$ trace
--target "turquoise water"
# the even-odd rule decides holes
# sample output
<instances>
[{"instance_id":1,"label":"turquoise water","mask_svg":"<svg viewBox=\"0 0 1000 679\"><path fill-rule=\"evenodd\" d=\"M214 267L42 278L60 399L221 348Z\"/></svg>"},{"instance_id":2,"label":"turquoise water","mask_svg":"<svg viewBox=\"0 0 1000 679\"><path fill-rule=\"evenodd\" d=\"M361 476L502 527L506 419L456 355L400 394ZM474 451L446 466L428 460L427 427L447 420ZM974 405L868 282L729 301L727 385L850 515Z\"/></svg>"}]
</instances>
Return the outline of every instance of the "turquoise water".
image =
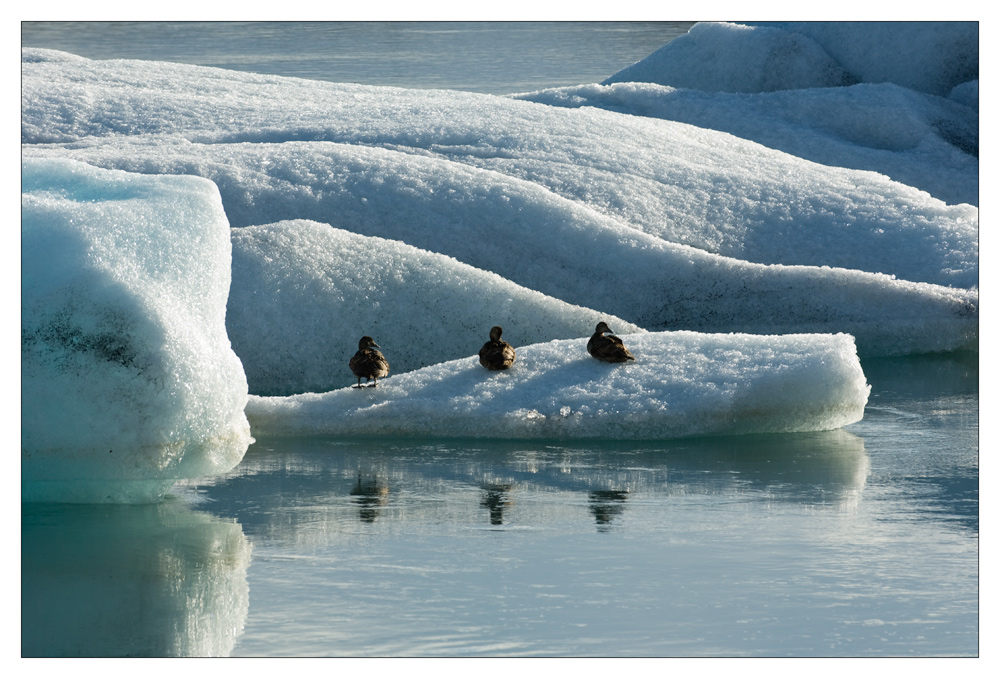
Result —
<instances>
[{"instance_id":1,"label":"turquoise water","mask_svg":"<svg viewBox=\"0 0 1000 679\"><path fill-rule=\"evenodd\" d=\"M221 478L179 485L159 507L24 506L22 516L22 652L28 655L443 656L485 655L550 656L911 656L978 655L978 362L976 355L952 354L865 362L873 392L864 421L833 432L640 443L586 442L261 440L252 446L240 466Z\"/></svg>"},{"instance_id":2,"label":"turquoise water","mask_svg":"<svg viewBox=\"0 0 1000 679\"><path fill-rule=\"evenodd\" d=\"M809 434L634 443L425 440L346 441L315 439L260 440L249 449L242 464L222 477L179 484L160 505L139 507L22 505L22 654L29 656L368 656L372 655L825 656L977 655L979 651L979 409L978 354L944 354L863 362L873 390L863 421L839 431ZM149 58L318 78L417 87L444 87L498 93L599 81L686 30L686 24L407 24L386 26L336 24L81 24L23 24L22 45L63 49L93 58Z\"/></svg>"}]
</instances>

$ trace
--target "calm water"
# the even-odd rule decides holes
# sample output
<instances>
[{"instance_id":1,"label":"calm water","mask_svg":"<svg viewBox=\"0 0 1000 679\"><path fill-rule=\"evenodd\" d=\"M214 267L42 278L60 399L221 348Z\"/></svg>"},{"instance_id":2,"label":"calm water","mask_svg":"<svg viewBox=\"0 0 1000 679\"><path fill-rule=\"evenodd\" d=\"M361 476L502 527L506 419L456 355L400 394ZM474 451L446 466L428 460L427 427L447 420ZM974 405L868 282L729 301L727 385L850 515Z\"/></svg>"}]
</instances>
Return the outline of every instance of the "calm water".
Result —
<instances>
[{"instance_id":1,"label":"calm water","mask_svg":"<svg viewBox=\"0 0 1000 679\"><path fill-rule=\"evenodd\" d=\"M57 49L96 59L123 58L169 61L321 80L419 88L442 88L501 94L597 82L643 58L676 37L686 33L692 22L271 22L257 23L223 22L199 23L119 22L23 22L21 46Z\"/></svg>"},{"instance_id":2,"label":"calm water","mask_svg":"<svg viewBox=\"0 0 1000 679\"><path fill-rule=\"evenodd\" d=\"M873 391L863 422L835 432L645 443L557 442L261 440L250 448L242 465L223 477L178 485L164 504L146 507L22 506L22 655L366 656L370 655L843 656L976 655L979 651L978 355L947 354L863 363ZM22 44L63 49L87 56L162 59L335 80L504 92L597 81L657 48L678 29L671 24L355 25L27 25Z\"/></svg>"},{"instance_id":3,"label":"calm water","mask_svg":"<svg viewBox=\"0 0 1000 679\"><path fill-rule=\"evenodd\" d=\"M633 444L556 442L261 440L250 448L243 463L225 477L177 486L168 501L156 507L23 506L22 515L22 652L27 655L139 655L362 656L374 655L883 656L978 654L978 360L974 354L865 362L874 391L864 420L843 430L813 434L743 437Z\"/></svg>"}]
</instances>

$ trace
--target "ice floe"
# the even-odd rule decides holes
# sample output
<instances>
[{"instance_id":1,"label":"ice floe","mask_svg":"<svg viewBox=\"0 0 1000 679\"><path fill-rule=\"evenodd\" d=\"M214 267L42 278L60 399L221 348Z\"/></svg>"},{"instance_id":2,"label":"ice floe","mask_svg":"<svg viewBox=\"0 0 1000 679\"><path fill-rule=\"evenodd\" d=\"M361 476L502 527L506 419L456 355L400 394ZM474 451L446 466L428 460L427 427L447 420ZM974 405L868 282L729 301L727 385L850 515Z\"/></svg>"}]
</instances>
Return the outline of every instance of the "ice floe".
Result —
<instances>
[{"instance_id":1,"label":"ice floe","mask_svg":"<svg viewBox=\"0 0 1000 679\"><path fill-rule=\"evenodd\" d=\"M496 373L481 368L475 355L380 380L378 388L344 388L320 394L250 398L246 411L255 435L396 436L433 436L487 438L553 438L654 439L695 436L773 432L817 431L837 428L861 419L870 390L858 360L853 339L846 335L760 336L682 332L657 332L622 336L637 361L624 364L604 364L586 354L586 338L518 347L518 359L509 370Z\"/></svg>"}]
</instances>

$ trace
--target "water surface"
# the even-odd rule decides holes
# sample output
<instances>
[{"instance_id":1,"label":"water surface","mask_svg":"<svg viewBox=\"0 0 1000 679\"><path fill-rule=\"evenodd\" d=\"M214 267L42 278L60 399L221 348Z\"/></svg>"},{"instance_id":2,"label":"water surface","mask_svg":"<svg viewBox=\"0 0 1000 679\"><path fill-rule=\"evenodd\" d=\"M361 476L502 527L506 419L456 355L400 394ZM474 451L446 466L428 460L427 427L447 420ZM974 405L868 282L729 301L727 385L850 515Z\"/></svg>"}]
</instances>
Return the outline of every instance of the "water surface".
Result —
<instances>
[{"instance_id":1,"label":"water surface","mask_svg":"<svg viewBox=\"0 0 1000 679\"><path fill-rule=\"evenodd\" d=\"M21 46L63 50L92 59L129 58L159 60L321 80L419 88L444 88L494 94L502 94L597 82L642 59L671 40L686 33L692 22L23 22Z\"/></svg>"},{"instance_id":2,"label":"water surface","mask_svg":"<svg viewBox=\"0 0 1000 679\"><path fill-rule=\"evenodd\" d=\"M553 656L880 656L977 655L978 645L978 362L969 354L865 362L875 387L864 421L833 432L634 443L615 442L272 439L255 443L240 466L223 477L179 485L160 508L85 509L26 505L23 511L23 648L25 652L120 655L223 654L257 656ZM112 600L113 624L102 612ZM124 582L131 595L113 595Z\"/></svg>"}]
</instances>

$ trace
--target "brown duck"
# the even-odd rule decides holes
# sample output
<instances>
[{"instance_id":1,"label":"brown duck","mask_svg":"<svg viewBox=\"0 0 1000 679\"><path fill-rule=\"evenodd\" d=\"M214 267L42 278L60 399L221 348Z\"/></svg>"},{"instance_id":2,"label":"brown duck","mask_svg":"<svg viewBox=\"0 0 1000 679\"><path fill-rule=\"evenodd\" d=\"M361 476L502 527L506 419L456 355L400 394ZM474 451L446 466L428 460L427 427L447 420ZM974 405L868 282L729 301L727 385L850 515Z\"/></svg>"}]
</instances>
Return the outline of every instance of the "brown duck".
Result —
<instances>
[{"instance_id":1,"label":"brown duck","mask_svg":"<svg viewBox=\"0 0 1000 679\"><path fill-rule=\"evenodd\" d=\"M370 336L363 336L359 342L359 350L351 359L349 365L354 375L358 377L358 384L353 388L361 388L361 377L366 379L366 387L368 381L375 380L371 386L377 387L377 378L389 375L389 365L383 354L379 351L379 347Z\"/></svg>"},{"instance_id":2,"label":"brown duck","mask_svg":"<svg viewBox=\"0 0 1000 679\"><path fill-rule=\"evenodd\" d=\"M599 360L612 363L620 363L636 359L624 345L619 337L607 333L612 332L606 323L602 321L596 327L595 333L591 337L587 345L588 353Z\"/></svg>"},{"instance_id":3,"label":"brown duck","mask_svg":"<svg viewBox=\"0 0 1000 679\"><path fill-rule=\"evenodd\" d=\"M501 341L502 327L494 326L490 331L490 341L484 344L479 353L480 364L489 370L505 370L511 367L516 358L514 347L505 341Z\"/></svg>"}]
</instances>

